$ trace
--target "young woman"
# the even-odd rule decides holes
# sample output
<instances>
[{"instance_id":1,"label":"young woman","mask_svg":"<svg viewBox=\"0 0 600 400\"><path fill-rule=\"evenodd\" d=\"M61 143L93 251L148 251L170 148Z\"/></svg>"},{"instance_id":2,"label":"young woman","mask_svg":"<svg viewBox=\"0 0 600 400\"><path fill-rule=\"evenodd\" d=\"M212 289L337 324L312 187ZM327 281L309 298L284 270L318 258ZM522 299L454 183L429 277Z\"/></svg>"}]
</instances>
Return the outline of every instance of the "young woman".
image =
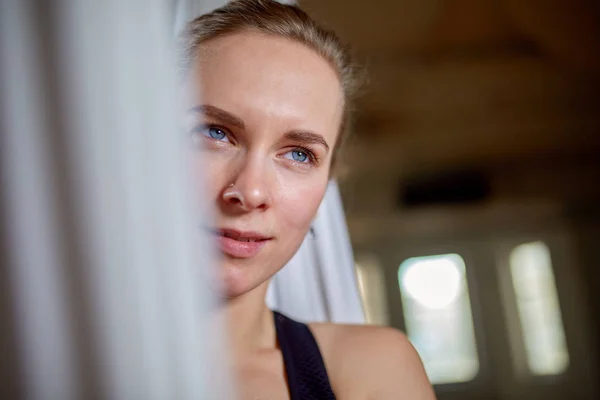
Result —
<instances>
[{"instance_id":1,"label":"young woman","mask_svg":"<svg viewBox=\"0 0 600 400\"><path fill-rule=\"evenodd\" d=\"M302 324L267 309L264 300L269 280L296 252L308 231L332 174L345 133L354 83L354 69L347 51L334 34L321 28L300 9L268 0L240 0L192 21L186 32L185 80L202 101L190 104L188 115L190 121L189 132L201 155L196 167L208 181L208 194L215 210L214 226L208 227L222 256L219 273L225 293L223 307L228 325L228 346L239 395L243 399L397 399L426 400L435 398L419 358L404 335L390 328L328 324Z\"/></svg>"}]
</instances>

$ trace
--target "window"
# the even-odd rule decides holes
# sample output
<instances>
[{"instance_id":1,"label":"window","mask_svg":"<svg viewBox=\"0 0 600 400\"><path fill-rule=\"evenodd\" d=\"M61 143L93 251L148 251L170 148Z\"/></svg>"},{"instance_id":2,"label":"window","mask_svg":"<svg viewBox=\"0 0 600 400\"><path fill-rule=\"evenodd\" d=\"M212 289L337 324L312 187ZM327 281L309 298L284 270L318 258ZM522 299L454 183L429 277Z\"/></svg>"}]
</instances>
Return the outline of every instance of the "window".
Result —
<instances>
[{"instance_id":1,"label":"window","mask_svg":"<svg viewBox=\"0 0 600 400\"><path fill-rule=\"evenodd\" d=\"M549 250L543 242L539 241L520 245L513 250L510 255L510 268L525 348L528 368L535 375L556 375L565 371L569 363L569 355L567 350L565 337Z\"/></svg>"},{"instance_id":2,"label":"window","mask_svg":"<svg viewBox=\"0 0 600 400\"><path fill-rule=\"evenodd\" d=\"M457 253L432 256L411 258L404 261L399 267L398 276L407 333L409 338L421 356L430 381L434 384L465 382L472 380L478 374L479 366L474 333L471 309L464 261Z\"/></svg>"}]
</instances>

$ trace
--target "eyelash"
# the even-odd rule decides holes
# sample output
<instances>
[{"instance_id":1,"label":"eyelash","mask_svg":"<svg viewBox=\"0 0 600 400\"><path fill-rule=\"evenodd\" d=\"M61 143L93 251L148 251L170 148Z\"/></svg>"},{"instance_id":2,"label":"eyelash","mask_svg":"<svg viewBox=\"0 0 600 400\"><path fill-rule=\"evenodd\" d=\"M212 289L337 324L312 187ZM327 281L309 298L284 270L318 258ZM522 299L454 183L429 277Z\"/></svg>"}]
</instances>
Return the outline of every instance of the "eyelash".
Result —
<instances>
[{"instance_id":1,"label":"eyelash","mask_svg":"<svg viewBox=\"0 0 600 400\"><path fill-rule=\"evenodd\" d=\"M234 139L232 135L228 129L218 125L210 124L202 124L196 126L191 130L190 134L193 138L194 135L200 135L207 139L211 139L217 142L228 143L222 141L215 138L212 138L203 134L202 131L207 130L214 129L224 132L230 143L234 143Z\"/></svg>"},{"instance_id":2,"label":"eyelash","mask_svg":"<svg viewBox=\"0 0 600 400\"><path fill-rule=\"evenodd\" d=\"M313 166L314 166L318 165L320 160L315 154L313 151L305 147L292 147L288 152L298 151L299 152L306 153L308 157L308 163L299 162L294 160L290 160L293 162L297 164L305 165L307 164Z\"/></svg>"}]
</instances>

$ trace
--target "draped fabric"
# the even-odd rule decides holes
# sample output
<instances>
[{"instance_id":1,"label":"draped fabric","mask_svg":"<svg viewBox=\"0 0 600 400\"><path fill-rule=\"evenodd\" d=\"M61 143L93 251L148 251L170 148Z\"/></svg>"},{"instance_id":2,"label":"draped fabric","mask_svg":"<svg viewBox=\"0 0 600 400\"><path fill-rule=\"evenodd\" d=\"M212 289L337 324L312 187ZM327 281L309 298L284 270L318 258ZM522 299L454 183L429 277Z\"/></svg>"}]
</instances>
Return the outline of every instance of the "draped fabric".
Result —
<instances>
[{"instance_id":1,"label":"draped fabric","mask_svg":"<svg viewBox=\"0 0 600 400\"><path fill-rule=\"evenodd\" d=\"M3 398L50 399L167 399L231 398L226 371L219 364L219 324L211 323L211 266L215 266L208 247L197 231L202 218L188 189L199 183L191 182L176 118L178 99L172 37L188 19L215 6L209 2L148 0L142 4L118 0L95 1L63 0L51 3L39 0L0 1L0 278L0 351L0 392ZM362 317L347 234L337 188L332 184L314 222L315 239L308 237L296 256L273 281L269 299L272 306L298 319L360 322Z\"/></svg>"},{"instance_id":2,"label":"draped fabric","mask_svg":"<svg viewBox=\"0 0 600 400\"><path fill-rule=\"evenodd\" d=\"M209 323L210 293L206 284L212 260L197 228L201 221L191 195L181 132L177 131L175 71L171 4L161 0L147 0L142 3L118 0L90 1L65 0L50 2L32 0L0 1L0 215L2 219L0 250L0 351L0 397L15 399L227 399L229 395L219 357L209 354L217 341Z\"/></svg>"},{"instance_id":3,"label":"draped fabric","mask_svg":"<svg viewBox=\"0 0 600 400\"><path fill-rule=\"evenodd\" d=\"M267 297L267 302L270 306L295 319L303 321L311 321L345 323L364 323L364 316L356 279L353 256L338 187L333 180L329 185L326 194L313 223L313 233L307 236L299 250L283 269L274 276Z\"/></svg>"}]
</instances>

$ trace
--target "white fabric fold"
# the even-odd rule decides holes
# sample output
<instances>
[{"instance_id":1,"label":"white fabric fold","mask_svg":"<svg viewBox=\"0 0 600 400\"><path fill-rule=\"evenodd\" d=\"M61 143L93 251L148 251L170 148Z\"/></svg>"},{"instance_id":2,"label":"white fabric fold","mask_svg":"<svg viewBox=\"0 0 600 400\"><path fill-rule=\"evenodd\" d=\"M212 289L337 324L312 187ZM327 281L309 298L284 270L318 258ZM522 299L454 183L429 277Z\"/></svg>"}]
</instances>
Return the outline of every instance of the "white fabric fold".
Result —
<instances>
[{"instance_id":1,"label":"white fabric fold","mask_svg":"<svg viewBox=\"0 0 600 400\"><path fill-rule=\"evenodd\" d=\"M293 318L309 322L361 323L365 322L355 271L353 255L338 186L335 181L331 181L313 224L314 236L309 233L298 251L285 267L273 277L267 296L267 305Z\"/></svg>"}]
</instances>

